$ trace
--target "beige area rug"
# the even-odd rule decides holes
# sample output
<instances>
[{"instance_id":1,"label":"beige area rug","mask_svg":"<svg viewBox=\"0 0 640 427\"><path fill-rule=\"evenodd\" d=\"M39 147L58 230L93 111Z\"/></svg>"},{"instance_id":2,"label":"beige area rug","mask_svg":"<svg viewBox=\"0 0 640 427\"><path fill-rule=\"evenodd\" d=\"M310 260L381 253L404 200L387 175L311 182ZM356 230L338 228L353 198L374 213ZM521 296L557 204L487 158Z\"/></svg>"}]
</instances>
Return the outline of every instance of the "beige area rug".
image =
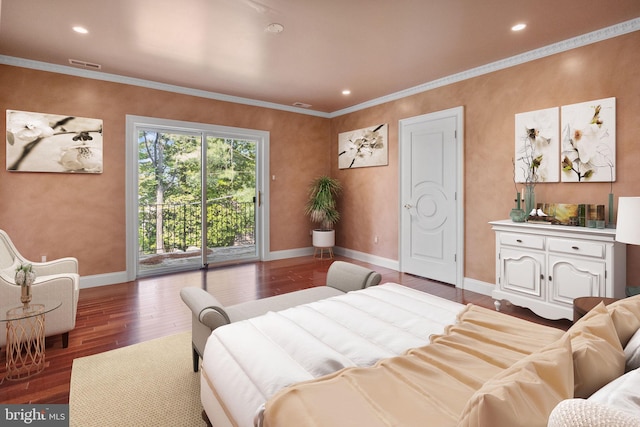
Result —
<instances>
[{"instance_id":1,"label":"beige area rug","mask_svg":"<svg viewBox=\"0 0 640 427\"><path fill-rule=\"evenodd\" d=\"M70 390L70 425L79 427L156 426L205 426L201 417L202 407L200 400L200 374L193 372L191 353L191 333L187 332L73 360Z\"/></svg>"}]
</instances>

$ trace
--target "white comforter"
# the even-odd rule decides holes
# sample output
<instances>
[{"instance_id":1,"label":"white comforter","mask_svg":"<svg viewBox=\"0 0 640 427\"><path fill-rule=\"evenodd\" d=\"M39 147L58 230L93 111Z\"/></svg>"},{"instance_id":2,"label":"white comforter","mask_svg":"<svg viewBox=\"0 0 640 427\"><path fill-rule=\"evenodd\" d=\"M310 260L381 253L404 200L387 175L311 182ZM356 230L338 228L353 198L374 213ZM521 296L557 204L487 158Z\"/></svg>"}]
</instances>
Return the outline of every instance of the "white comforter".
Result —
<instances>
[{"instance_id":1,"label":"white comforter","mask_svg":"<svg viewBox=\"0 0 640 427\"><path fill-rule=\"evenodd\" d=\"M331 373L349 366L370 366L380 359L402 354L408 349L428 345L430 335L442 333L447 325L453 324L464 305L450 301L393 283L388 283L277 312L271 312L259 317L235 323L216 329L208 339L202 365L203 379L213 388L229 414L240 427L251 427L257 410L267 400L283 387Z\"/></svg>"}]
</instances>

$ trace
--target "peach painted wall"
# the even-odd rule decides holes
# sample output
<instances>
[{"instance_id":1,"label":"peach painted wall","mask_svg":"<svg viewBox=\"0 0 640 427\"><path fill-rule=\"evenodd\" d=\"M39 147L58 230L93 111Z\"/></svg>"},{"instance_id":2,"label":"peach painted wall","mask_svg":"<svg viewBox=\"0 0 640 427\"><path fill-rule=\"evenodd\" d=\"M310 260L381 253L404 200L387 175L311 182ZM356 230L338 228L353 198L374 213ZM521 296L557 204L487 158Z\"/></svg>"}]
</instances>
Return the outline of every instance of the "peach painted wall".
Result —
<instances>
[{"instance_id":1,"label":"peach painted wall","mask_svg":"<svg viewBox=\"0 0 640 427\"><path fill-rule=\"evenodd\" d=\"M639 195L640 168L634 166L640 158L640 119L640 69L640 31L331 119L309 116L58 74L0 65L0 127L5 127L5 109L12 109L103 118L104 122L105 173L97 175L10 173L0 166L0 227L8 231L26 256L37 259L44 254L51 258L68 255L79 257L82 276L125 270L125 115L131 114L266 130L271 131L270 174L277 177L271 183L271 251L310 247L310 224L302 212L309 181L322 173L330 173L343 181L344 193L339 202L343 220L337 226L337 246L392 260L398 260L398 120L463 105L465 110L465 277L494 283L494 237L487 221L507 218L514 196L511 162L514 150L514 117L516 113L608 97L617 97L617 180L612 191L618 196ZM337 156L337 133L385 122L389 124L389 166L338 171ZM538 201L577 203L607 203L608 183L566 184L540 184L536 190ZM628 278L638 277L640 270L640 247L628 247ZM4 149L0 152L0 164L5 164Z\"/></svg>"},{"instance_id":2,"label":"peach painted wall","mask_svg":"<svg viewBox=\"0 0 640 427\"><path fill-rule=\"evenodd\" d=\"M0 227L8 232L23 255L38 262L42 254L51 259L63 256L76 256L79 260L81 275L93 275L126 270L125 249L125 132L126 115L148 116L270 131L270 174L276 176L276 180L270 182L271 202L271 251L310 247L309 223L303 213L309 183L315 176L329 172L329 119L172 93L127 85L9 66L0 65L0 128L5 129L6 109L10 109L100 118L104 120L104 173L98 175L7 172L5 151L1 149L0 166Z\"/></svg>"},{"instance_id":3,"label":"peach painted wall","mask_svg":"<svg viewBox=\"0 0 640 427\"><path fill-rule=\"evenodd\" d=\"M511 160L514 155L514 115L517 113L616 96L617 114L617 179L613 186L614 196L640 196L640 113L640 31L432 90L332 119L332 174L344 181L345 193L340 201L343 217L338 227L337 245L390 259L398 260L399 188L398 153L398 120L464 105L465 123L465 145L464 198L465 220L465 277L491 283L495 283L495 240L488 221L507 218L515 197ZM336 156L338 133L384 123L389 123L389 166L338 171ZM584 203L608 204L609 183L551 183L536 186L537 202ZM640 275L640 246L627 248L629 286L640 285L632 280ZM379 244L374 243L374 235L379 235Z\"/></svg>"}]
</instances>

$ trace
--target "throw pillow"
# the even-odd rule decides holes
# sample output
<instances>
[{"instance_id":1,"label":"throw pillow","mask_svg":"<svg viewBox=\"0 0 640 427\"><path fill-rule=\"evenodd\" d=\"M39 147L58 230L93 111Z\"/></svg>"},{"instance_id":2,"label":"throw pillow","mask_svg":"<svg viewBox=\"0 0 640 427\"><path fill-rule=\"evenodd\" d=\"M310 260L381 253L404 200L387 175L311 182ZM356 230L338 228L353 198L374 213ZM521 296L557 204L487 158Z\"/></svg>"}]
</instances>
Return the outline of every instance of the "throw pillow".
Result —
<instances>
[{"instance_id":1,"label":"throw pillow","mask_svg":"<svg viewBox=\"0 0 640 427\"><path fill-rule=\"evenodd\" d=\"M612 319L603 303L601 302L571 327L566 333L570 338L573 351L573 360L575 391L574 397L586 398L611 381L624 373L625 363L624 354Z\"/></svg>"},{"instance_id":2,"label":"throw pillow","mask_svg":"<svg viewBox=\"0 0 640 427\"><path fill-rule=\"evenodd\" d=\"M573 394L572 356L569 337L566 335L539 351L531 354L520 360L485 383L468 401L458 421L458 427L503 425L513 427L523 426L529 427L546 426L548 417L555 406L564 399L570 398Z\"/></svg>"},{"instance_id":3,"label":"throw pillow","mask_svg":"<svg viewBox=\"0 0 640 427\"><path fill-rule=\"evenodd\" d=\"M622 299L611 304L607 308L612 318L622 346L625 347L632 336L640 327L640 294L632 297Z\"/></svg>"},{"instance_id":4,"label":"throw pillow","mask_svg":"<svg viewBox=\"0 0 640 427\"><path fill-rule=\"evenodd\" d=\"M636 369L627 373L611 382L593 394L588 400L610 406L622 411L627 412L640 420L640 394L637 393L640 388L640 370Z\"/></svg>"},{"instance_id":5,"label":"throw pillow","mask_svg":"<svg viewBox=\"0 0 640 427\"><path fill-rule=\"evenodd\" d=\"M640 368L640 330L639 328L629 341L625 347L624 351L626 362L626 371L629 371Z\"/></svg>"}]
</instances>

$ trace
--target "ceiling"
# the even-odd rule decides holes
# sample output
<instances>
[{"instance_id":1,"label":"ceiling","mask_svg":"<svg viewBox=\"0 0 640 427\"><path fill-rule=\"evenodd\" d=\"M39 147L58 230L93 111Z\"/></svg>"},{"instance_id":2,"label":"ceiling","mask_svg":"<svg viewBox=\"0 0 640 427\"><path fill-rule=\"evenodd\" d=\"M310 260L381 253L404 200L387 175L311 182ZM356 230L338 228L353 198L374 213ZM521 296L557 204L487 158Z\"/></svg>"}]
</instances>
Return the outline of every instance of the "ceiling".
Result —
<instances>
[{"instance_id":1,"label":"ceiling","mask_svg":"<svg viewBox=\"0 0 640 427\"><path fill-rule=\"evenodd\" d=\"M640 0L403 0L55 0L5 0L0 3L0 55L68 66L70 58L100 65L102 73L135 78L230 96L290 106L297 102L310 105L309 110L331 113L484 65L640 17ZM274 34L266 29L271 22L284 25L284 32ZM520 22L528 24L522 32L512 32L509 28ZM87 27L89 34L76 34L71 28L78 25ZM351 89L351 95L342 95L343 89Z\"/></svg>"}]
</instances>

